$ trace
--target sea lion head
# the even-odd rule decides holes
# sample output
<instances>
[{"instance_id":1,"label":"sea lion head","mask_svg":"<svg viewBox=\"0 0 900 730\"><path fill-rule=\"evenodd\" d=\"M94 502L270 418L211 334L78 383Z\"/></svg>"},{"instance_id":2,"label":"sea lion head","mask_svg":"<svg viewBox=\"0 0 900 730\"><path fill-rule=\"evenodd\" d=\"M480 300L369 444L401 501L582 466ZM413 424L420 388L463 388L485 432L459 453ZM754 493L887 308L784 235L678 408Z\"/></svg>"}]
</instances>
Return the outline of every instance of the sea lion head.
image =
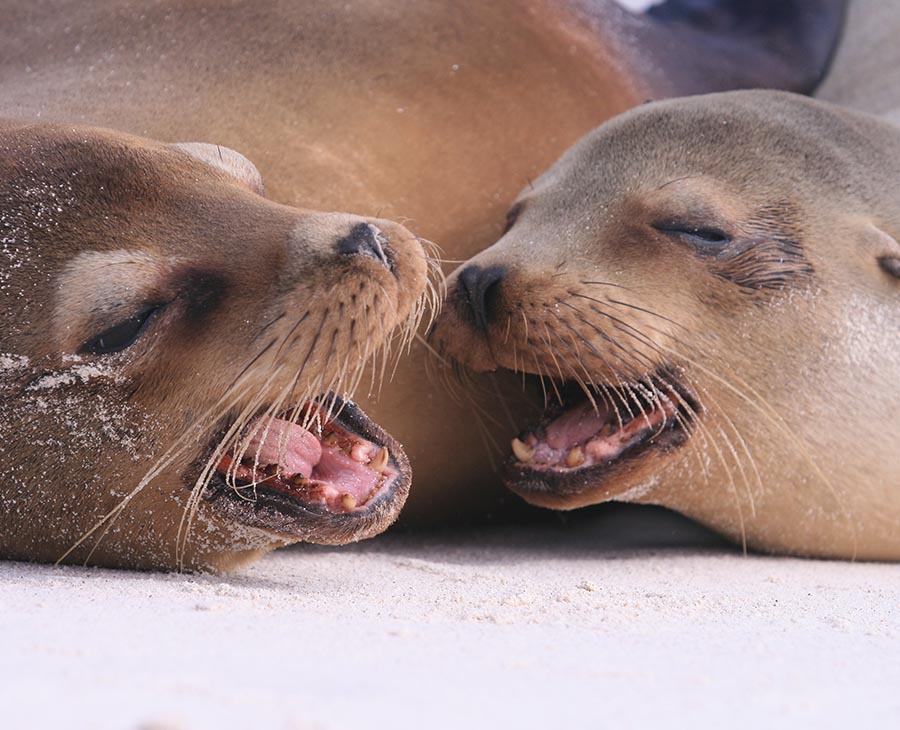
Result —
<instances>
[{"instance_id":1,"label":"sea lion head","mask_svg":"<svg viewBox=\"0 0 900 730\"><path fill-rule=\"evenodd\" d=\"M227 568L279 545L297 541L342 543L376 534L396 517L410 486L409 464L399 445L344 396L358 385L365 365L398 335L410 335L422 310L427 261L416 238L400 225L388 221L290 208L264 199L259 172L239 153L211 144L168 145L101 129L7 122L0 126L0 449L4 478L0 493L0 553L4 558L83 561L116 566L159 568Z\"/></svg>"},{"instance_id":2,"label":"sea lion head","mask_svg":"<svg viewBox=\"0 0 900 730\"><path fill-rule=\"evenodd\" d=\"M562 510L609 500L655 503L672 507L758 549L843 557L900 558L900 387L900 343L900 282L898 278L900 207L890 194L899 169L900 133L880 121L785 93L739 92L650 104L618 117L586 136L519 196L510 212L507 232L497 243L459 268L448 280L447 304L430 337L443 357L477 370L509 370L531 375L543 388L548 408L538 423L517 434L504 474L506 485L532 503Z\"/></svg>"}]
</instances>

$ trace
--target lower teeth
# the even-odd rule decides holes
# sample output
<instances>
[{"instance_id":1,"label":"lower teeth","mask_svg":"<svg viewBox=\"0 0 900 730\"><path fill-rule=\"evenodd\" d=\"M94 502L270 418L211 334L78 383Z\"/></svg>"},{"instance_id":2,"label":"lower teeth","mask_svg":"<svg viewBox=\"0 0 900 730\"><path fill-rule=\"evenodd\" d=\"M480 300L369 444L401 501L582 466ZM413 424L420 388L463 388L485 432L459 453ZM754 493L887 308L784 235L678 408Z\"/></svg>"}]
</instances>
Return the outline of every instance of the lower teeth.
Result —
<instances>
[{"instance_id":1,"label":"lower teeth","mask_svg":"<svg viewBox=\"0 0 900 730\"><path fill-rule=\"evenodd\" d=\"M567 455L567 465L571 468L576 468L582 465L585 461L585 457L582 448L578 446L576 446L569 451Z\"/></svg>"}]
</instances>

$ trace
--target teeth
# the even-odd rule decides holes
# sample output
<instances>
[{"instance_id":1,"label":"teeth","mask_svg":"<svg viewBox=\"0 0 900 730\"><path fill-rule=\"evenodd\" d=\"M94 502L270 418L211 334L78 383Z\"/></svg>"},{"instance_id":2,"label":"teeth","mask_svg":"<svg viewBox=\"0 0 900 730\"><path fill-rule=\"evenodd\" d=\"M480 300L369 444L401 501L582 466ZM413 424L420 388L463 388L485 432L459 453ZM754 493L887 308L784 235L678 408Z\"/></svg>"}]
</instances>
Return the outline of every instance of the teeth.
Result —
<instances>
[{"instance_id":1,"label":"teeth","mask_svg":"<svg viewBox=\"0 0 900 730\"><path fill-rule=\"evenodd\" d=\"M567 453L567 465L571 468L575 468L581 466L585 461L585 457L582 448L579 446L575 446Z\"/></svg>"},{"instance_id":2,"label":"teeth","mask_svg":"<svg viewBox=\"0 0 900 730\"><path fill-rule=\"evenodd\" d=\"M307 478L302 475L298 473L299 474L293 475L290 479L291 483L296 486L307 486L308 482Z\"/></svg>"},{"instance_id":3,"label":"teeth","mask_svg":"<svg viewBox=\"0 0 900 730\"><path fill-rule=\"evenodd\" d=\"M368 444L358 443L351 448L350 455L353 460L359 463L366 463L369 461L370 447Z\"/></svg>"},{"instance_id":4,"label":"teeth","mask_svg":"<svg viewBox=\"0 0 900 730\"><path fill-rule=\"evenodd\" d=\"M341 495L341 503L342 507L346 510L350 510L354 509L357 505L357 501L356 497L349 493L345 493Z\"/></svg>"},{"instance_id":5,"label":"teeth","mask_svg":"<svg viewBox=\"0 0 900 730\"><path fill-rule=\"evenodd\" d=\"M375 471L379 472L383 472L387 466L388 462L389 454L388 448L384 447L372 459L367 466Z\"/></svg>"},{"instance_id":6,"label":"teeth","mask_svg":"<svg viewBox=\"0 0 900 730\"><path fill-rule=\"evenodd\" d=\"M534 449L527 445L518 438L514 438L511 443L513 452L518 460L524 463L530 463L534 455Z\"/></svg>"}]
</instances>

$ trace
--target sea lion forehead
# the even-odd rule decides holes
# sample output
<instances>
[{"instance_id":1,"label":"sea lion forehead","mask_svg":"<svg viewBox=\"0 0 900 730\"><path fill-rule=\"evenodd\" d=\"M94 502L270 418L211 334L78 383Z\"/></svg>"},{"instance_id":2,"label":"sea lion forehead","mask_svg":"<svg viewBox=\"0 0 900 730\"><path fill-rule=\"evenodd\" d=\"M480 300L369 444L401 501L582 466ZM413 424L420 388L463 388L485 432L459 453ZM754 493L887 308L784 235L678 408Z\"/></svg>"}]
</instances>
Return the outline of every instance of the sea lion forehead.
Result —
<instances>
[{"instance_id":1,"label":"sea lion forehead","mask_svg":"<svg viewBox=\"0 0 900 730\"><path fill-rule=\"evenodd\" d=\"M94 127L45 123L17 123L7 121L0 125L0 138L4 151L15 160L15 169L35 175L58 175L67 171L71 172L88 173L94 171L120 170L124 172L139 166L147 159L154 158L167 148L166 144L120 132Z\"/></svg>"},{"instance_id":2,"label":"sea lion forehead","mask_svg":"<svg viewBox=\"0 0 900 730\"><path fill-rule=\"evenodd\" d=\"M686 179L708 177L741 196L749 196L761 204L789 194L794 200L816 195L808 179L841 186L843 190L860 191L868 186L867 176L860 174L859 156L875 157L877 153L868 137L872 122L808 99L779 92L741 91L650 103L626 113L592 131L571 148L551 168L521 193L519 201L525 209L536 200L565 209L602 205L629 193L646 194Z\"/></svg>"},{"instance_id":3,"label":"sea lion forehead","mask_svg":"<svg viewBox=\"0 0 900 730\"><path fill-rule=\"evenodd\" d=\"M80 208L94 217L98 209L127 202L132 207L185 197L196 197L205 192L219 196L222 188L238 184L247 190L258 194L262 192L262 182L258 172L251 162L237 152L220 146L196 143L184 144L169 144L108 129L43 123L28 124L5 121L0 124L0 146L5 154L5 160L0 162L0 188L8 188L4 196L11 201L31 193L46 192L43 198L65 196L69 215L77 215ZM206 147L213 149L218 154L204 153Z\"/></svg>"}]
</instances>

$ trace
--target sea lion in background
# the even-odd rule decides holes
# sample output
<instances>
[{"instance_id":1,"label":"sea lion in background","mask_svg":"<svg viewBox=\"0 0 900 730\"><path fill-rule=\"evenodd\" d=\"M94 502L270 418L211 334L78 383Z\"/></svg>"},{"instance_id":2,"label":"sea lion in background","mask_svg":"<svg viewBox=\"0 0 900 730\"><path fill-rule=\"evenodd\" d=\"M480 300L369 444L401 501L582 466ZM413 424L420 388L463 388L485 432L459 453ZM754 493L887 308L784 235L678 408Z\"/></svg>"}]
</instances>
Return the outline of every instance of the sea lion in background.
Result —
<instances>
[{"instance_id":1,"label":"sea lion in background","mask_svg":"<svg viewBox=\"0 0 900 730\"><path fill-rule=\"evenodd\" d=\"M896 3L879 0L854 0L848 7L847 18L841 41L829 70L815 96L823 100L880 116L900 125L900 44L896 43L900 30L900 7Z\"/></svg>"},{"instance_id":2,"label":"sea lion in background","mask_svg":"<svg viewBox=\"0 0 900 730\"><path fill-rule=\"evenodd\" d=\"M410 466L397 442L337 393L351 392L367 361L398 332L413 333L425 290L426 258L417 240L402 226L384 220L292 208L263 199L261 176L247 159L229 149L205 144L171 145L95 128L0 121L0 354L0 558L76 562L139 568L228 569L278 546L301 540L339 544L377 534L396 518L410 486Z\"/></svg>"},{"instance_id":3,"label":"sea lion in background","mask_svg":"<svg viewBox=\"0 0 900 730\"><path fill-rule=\"evenodd\" d=\"M553 404L538 424L519 433L505 471L506 484L531 503L564 510L613 499L669 506L755 549L811 556L900 560L900 301L900 207L895 188L900 175L900 128L872 116L783 92L742 91L654 103L621 115L585 137L518 197L504 238L460 268L449 281L449 303L431 338L442 354L478 371L505 368L540 375Z\"/></svg>"},{"instance_id":4,"label":"sea lion in background","mask_svg":"<svg viewBox=\"0 0 900 730\"><path fill-rule=\"evenodd\" d=\"M497 239L505 211L519 189L594 125L647 99L740 87L769 86L809 92L820 78L840 30L844 0L670 2L639 16L605 0L398 0L207 2L170 2L17 0L6 3L0 34L0 114L112 127L160 140L203 139L222 143L247 155L263 173L271 200L315 210L345 210L403 220L418 234L441 244L449 261L466 259ZM425 348L417 343L379 397L359 398L366 410L408 448L418 485L404 513L420 521L479 514L502 499L503 490L487 488L496 481L483 441L506 431L490 423L473 429L472 397L456 402L424 376Z\"/></svg>"}]
</instances>

